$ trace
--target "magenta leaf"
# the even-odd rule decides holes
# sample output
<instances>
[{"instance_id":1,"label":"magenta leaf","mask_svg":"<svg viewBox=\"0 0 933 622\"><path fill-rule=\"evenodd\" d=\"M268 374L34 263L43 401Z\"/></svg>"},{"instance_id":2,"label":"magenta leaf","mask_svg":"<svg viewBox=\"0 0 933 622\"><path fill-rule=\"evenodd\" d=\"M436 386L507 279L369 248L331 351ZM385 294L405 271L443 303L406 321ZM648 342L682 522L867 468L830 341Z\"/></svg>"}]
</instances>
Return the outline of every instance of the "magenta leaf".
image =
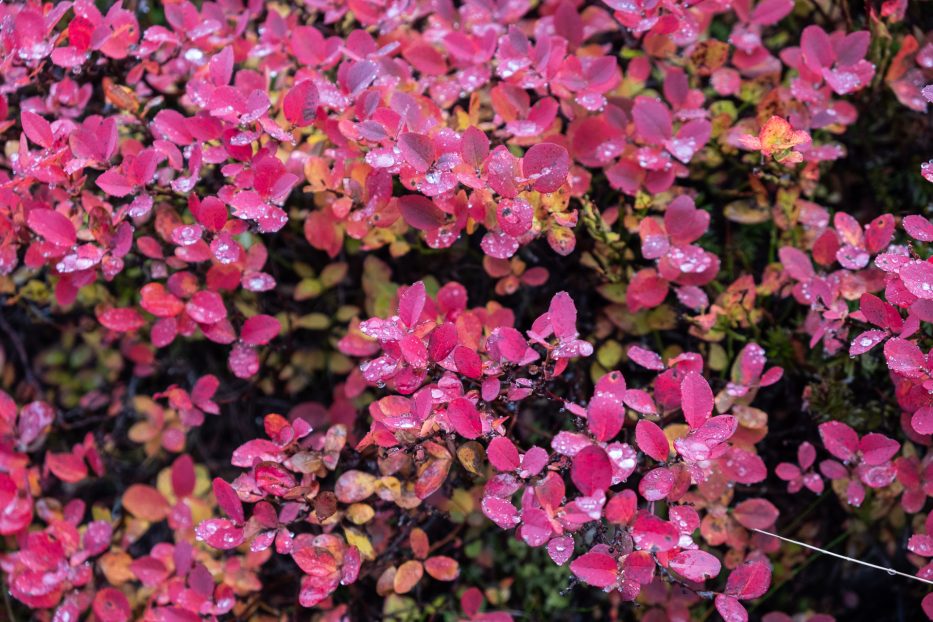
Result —
<instances>
[{"instance_id":1,"label":"magenta leaf","mask_svg":"<svg viewBox=\"0 0 933 622\"><path fill-rule=\"evenodd\" d=\"M564 147L551 143L539 143L532 146L521 160L522 174L532 182L534 190L545 193L555 192L565 183L570 165L569 155Z\"/></svg>"},{"instance_id":2,"label":"magenta leaf","mask_svg":"<svg viewBox=\"0 0 933 622\"><path fill-rule=\"evenodd\" d=\"M582 581L595 587L604 588L615 585L618 579L618 571L616 559L605 553L591 551L575 559L570 565L571 572Z\"/></svg>"},{"instance_id":3,"label":"magenta leaf","mask_svg":"<svg viewBox=\"0 0 933 622\"><path fill-rule=\"evenodd\" d=\"M612 466L608 456L602 448L591 444L582 450L573 458L571 470L571 478L575 486L586 496L590 496L599 491L605 491L610 486L612 478Z\"/></svg>"},{"instance_id":4,"label":"magenta leaf","mask_svg":"<svg viewBox=\"0 0 933 622\"><path fill-rule=\"evenodd\" d=\"M717 576L721 569L721 564L718 558L707 552L700 550L683 550L670 559L670 568L682 576L692 581L701 582Z\"/></svg>"},{"instance_id":5,"label":"magenta leaf","mask_svg":"<svg viewBox=\"0 0 933 622\"><path fill-rule=\"evenodd\" d=\"M738 567L730 573L725 590L725 594L741 600L751 600L761 597L766 593L771 582L771 568L767 562L761 561L749 561Z\"/></svg>"},{"instance_id":6,"label":"magenta leaf","mask_svg":"<svg viewBox=\"0 0 933 622\"><path fill-rule=\"evenodd\" d=\"M713 407L713 393L706 379L696 372L691 371L686 374L681 384L681 406L688 425L693 429L699 428L708 420L711 415Z\"/></svg>"}]
</instances>

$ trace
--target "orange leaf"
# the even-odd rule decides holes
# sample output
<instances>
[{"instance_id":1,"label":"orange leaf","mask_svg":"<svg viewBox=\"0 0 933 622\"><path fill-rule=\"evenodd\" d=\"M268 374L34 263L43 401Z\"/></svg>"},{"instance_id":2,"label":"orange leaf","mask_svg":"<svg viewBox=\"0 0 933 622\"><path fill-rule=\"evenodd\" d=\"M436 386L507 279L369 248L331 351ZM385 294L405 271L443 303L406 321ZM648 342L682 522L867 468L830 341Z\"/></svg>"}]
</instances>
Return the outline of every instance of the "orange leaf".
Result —
<instances>
[{"instance_id":1,"label":"orange leaf","mask_svg":"<svg viewBox=\"0 0 933 622\"><path fill-rule=\"evenodd\" d=\"M810 135L805 131L794 131L788 121L778 116L772 116L761 129L759 136L762 154L769 157L776 152L786 150L810 141Z\"/></svg>"},{"instance_id":2,"label":"orange leaf","mask_svg":"<svg viewBox=\"0 0 933 622\"><path fill-rule=\"evenodd\" d=\"M429 548L430 546L427 534L421 528L415 528L411 531L410 538L410 543L412 551L417 558L424 559L429 553Z\"/></svg>"},{"instance_id":3,"label":"orange leaf","mask_svg":"<svg viewBox=\"0 0 933 622\"><path fill-rule=\"evenodd\" d=\"M395 574L393 587L396 594L405 594L412 590L422 578L424 569L420 561L411 560L404 563L400 566Z\"/></svg>"},{"instance_id":4,"label":"orange leaf","mask_svg":"<svg viewBox=\"0 0 933 622\"><path fill-rule=\"evenodd\" d=\"M459 565L457 561L450 557L444 556L433 556L424 562L425 569L430 576L439 581L454 581L459 575Z\"/></svg>"},{"instance_id":5,"label":"orange leaf","mask_svg":"<svg viewBox=\"0 0 933 622\"><path fill-rule=\"evenodd\" d=\"M167 517L171 510L169 503L161 493L151 486L140 484L134 484L127 489L123 496L123 506L135 517L151 522L158 522Z\"/></svg>"}]
</instances>

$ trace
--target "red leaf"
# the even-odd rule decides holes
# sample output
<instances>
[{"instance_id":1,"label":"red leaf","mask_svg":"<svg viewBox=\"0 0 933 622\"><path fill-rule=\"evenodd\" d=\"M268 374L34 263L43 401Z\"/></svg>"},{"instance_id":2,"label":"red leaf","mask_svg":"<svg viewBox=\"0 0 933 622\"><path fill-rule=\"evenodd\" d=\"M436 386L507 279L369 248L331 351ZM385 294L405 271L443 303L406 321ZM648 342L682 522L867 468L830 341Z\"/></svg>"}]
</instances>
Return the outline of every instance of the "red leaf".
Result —
<instances>
[{"instance_id":1,"label":"red leaf","mask_svg":"<svg viewBox=\"0 0 933 622\"><path fill-rule=\"evenodd\" d=\"M69 247L75 244L77 240L75 227L67 217L57 211L46 208L34 208L29 211L27 218L27 225L32 231L52 244Z\"/></svg>"},{"instance_id":2,"label":"red leaf","mask_svg":"<svg viewBox=\"0 0 933 622\"><path fill-rule=\"evenodd\" d=\"M145 325L145 321L141 315L137 310L130 308L112 308L98 314L98 319L102 325L111 330L118 332L130 332L138 329Z\"/></svg>"},{"instance_id":3,"label":"red leaf","mask_svg":"<svg viewBox=\"0 0 933 622\"><path fill-rule=\"evenodd\" d=\"M51 472L57 477L63 481L71 483L75 483L84 479L88 474L88 469L86 464L82 458L72 453L50 453L46 453L46 465Z\"/></svg>"},{"instance_id":4,"label":"red leaf","mask_svg":"<svg viewBox=\"0 0 933 622\"><path fill-rule=\"evenodd\" d=\"M423 281L419 281L404 290L399 299L398 310L399 318L407 327L412 328L416 325L423 311L426 299L425 287Z\"/></svg>"},{"instance_id":5,"label":"red leaf","mask_svg":"<svg viewBox=\"0 0 933 622\"><path fill-rule=\"evenodd\" d=\"M195 533L198 539L217 549L224 550L234 549L245 541L244 529L238 526L229 520L221 518L213 518L201 522L196 528Z\"/></svg>"},{"instance_id":6,"label":"red leaf","mask_svg":"<svg viewBox=\"0 0 933 622\"><path fill-rule=\"evenodd\" d=\"M474 439L478 437L482 434L482 423L480 415L475 405L469 400L465 398L457 398L450 403L447 410L447 418L458 434L469 439Z\"/></svg>"},{"instance_id":7,"label":"red leaf","mask_svg":"<svg viewBox=\"0 0 933 622\"><path fill-rule=\"evenodd\" d=\"M716 609L723 618L724 622L748 622L748 614L746 609L736 598L722 594L717 594L714 601Z\"/></svg>"},{"instance_id":8,"label":"red leaf","mask_svg":"<svg viewBox=\"0 0 933 622\"><path fill-rule=\"evenodd\" d=\"M135 185L125 176L120 173L115 169L111 168L97 177L96 184L109 195L120 198L127 196L135 190Z\"/></svg>"},{"instance_id":9,"label":"red leaf","mask_svg":"<svg viewBox=\"0 0 933 622\"><path fill-rule=\"evenodd\" d=\"M162 318L174 317L180 314L184 310L185 305L178 297L167 291L161 283L147 283L140 291L141 295L140 306L146 311L157 317Z\"/></svg>"},{"instance_id":10,"label":"red leaf","mask_svg":"<svg viewBox=\"0 0 933 622\"><path fill-rule=\"evenodd\" d=\"M595 445L589 445L574 456L571 469L571 478L576 487L586 496L591 496L598 491L605 491L611 485L612 475L612 466L609 458L603 449Z\"/></svg>"},{"instance_id":11,"label":"red leaf","mask_svg":"<svg viewBox=\"0 0 933 622\"><path fill-rule=\"evenodd\" d=\"M641 138L650 143L659 144L672 137L672 121L670 112L666 106L657 99L639 95L631 112L636 128Z\"/></svg>"},{"instance_id":12,"label":"red leaf","mask_svg":"<svg viewBox=\"0 0 933 622\"><path fill-rule=\"evenodd\" d=\"M426 173L434 162L435 156L435 150L433 142L430 137L423 134L408 132L400 134L397 144L402 156L409 165L417 171L421 173Z\"/></svg>"},{"instance_id":13,"label":"red leaf","mask_svg":"<svg viewBox=\"0 0 933 622\"><path fill-rule=\"evenodd\" d=\"M422 195L409 194L398 198L398 206L402 216L406 223L415 228L422 231L434 231L444 224L446 220L446 214L438 208L433 201Z\"/></svg>"},{"instance_id":14,"label":"red leaf","mask_svg":"<svg viewBox=\"0 0 933 622\"><path fill-rule=\"evenodd\" d=\"M176 497L180 499L191 495L194 491L196 479L194 463L190 455L184 454L176 459L173 463L171 469L171 474L172 488Z\"/></svg>"},{"instance_id":15,"label":"red leaf","mask_svg":"<svg viewBox=\"0 0 933 622\"><path fill-rule=\"evenodd\" d=\"M479 169L489 153L490 141L484 132L476 127L471 125L463 133L461 139L461 154L465 162L475 169Z\"/></svg>"},{"instance_id":16,"label":"red leaf","mask_svg":"<svg viewBox=\"0 0 933 622\"><path fill-rule=\"evenodd\" d=\"M621 429L624 419L624 399L626 391L626 385L623 375L617 371L612 371L602 377L597 383L594 396L587 408L587 425L598 441L605 442L616 436Z\"/></svg>"},{"instance_id":17,"label":"red leaf","mask_svg":"<svg viewBox=\"0 0 933 622\"><path fill-rule=\"evenodd\" d=\"M698 428L709 419L713 408L713 393L705 378L696 372L691 371L686 374L681 384L681 406L688 425L693 429Z\"/></svg>"},{"instance_id":18,"label":"red leaf","mask_svg":"<svg viewBox=\"0 0 933 622\"><path fill-rule=\"evenodd\" d=\"M269 315L260 314L249 318L244 322L240 336L243 341L251 345L262 345L266 344L278 335L281 330L281 325L278 319Z\"/></svg>"},{"instance_id":19,"label":"red leaf","mask_svg":"<svg viewBox=\"0 0 933 622\"><path fill-rule=\"evenodd\" d=\"M862 463L875 466L884 464L891 460L900 448L900 443L882 434L876 433L870 433L861 438L858 448L862 456Z\"/></svg>"},{"instance_id":20,"label":"red leaf","mask_svg":"<svg viewBox=\"0 0 933 622\"><path fill-rule=\"evenodd\" d=\"M563 291L555 294L551 301L549 308L548 315L550 322L556 336L561 340L574 339L578 334L576 329L577 311L574 303L568 293Z\"/></svg>"},{"instance_id":21,"label":"red leaf","mask_svg":"<svg viewBox=\"0 0 933 622\"><path fill-rule=\"evenodd\" d=\"M819 425L818 430L824 445L827 450L834 456L845 462L854 459L858 450L858 435L852 428L842 422L834 421L830 421Z\"/></svg>"},{"instance_id":22,"label":"red leaf","mask_svg":"<svg viewBox=\"0 0 933 622\"><path fill-rule=\"evenodd\" d=\"M21 121L24 133L29 140L47 149L52 147L54 143L54 138L50 123L45 119L37 114L24 109L21 113Z\"/></svg>"},{"instance_id":23,"label":"red leaf","mask_svg":"<svg viewBox=\"0 0 933 622\"><path fill-rule=\"evenodd\" d=\"M933 264L926 261L912 261L900 267L899 275L906 289L912 294L922 299L933 299Z\"/></svg>"},{"instance_id":24,"label":"red leaf","mask_svg":"<svg viewBox=\"0 0 933 622\"><path fill-rule=\"evenodd\" d=\"M577 558L569 565L573 574L582 581L595 587L604 588L615 585L618 579L618 571L616 559L605 553L591 551Z\"/></svg>"},{"instance_id":25,"label":"red leaf","mask_svg":"<svg viewBox=\"0 0 933 622\"><path fill-rule=\"evenodd\" d=\"M748 499L738 504L733 511L734 518L744 527L751 529L768 529L773 526L779 515L778 509L770 502L764 499Z\"/></svg>"},{"instance_id":26,"label":"red leaf","mask_svg":"<svg viewBox=\"0 0 933 622\"><path fill-rule=\"evenodd\" d=\"M531 147L526 153L521 162L523 176L531 180L534 190L544 193L556 192L566 181L570 165L569 155L564 147L553 143L538 143Z\"/></svg>"},{"instance_id":27,"label":"red leaf","mask_svg":"<svg viewBox=\"0 0 933 622\"><path fill-rule=\"evenodd\" d=\"M221 478L214 478L212 485L215 498L220 509L236 522L241 523L245 520L243 505L237 494L231 485Z\"/></svg>"},{"instance_id":28,"label":"red leaf","mask_svg":"<svg viewBox=\"0 0 933 622\"><path fill-rule=\"evenodd\" d=\"M678 529L671 523L660 518L653 514L641 513L635 521L632 528L632 536L636 547L641 550L659 552L667 551L676 547L680 536Z\"/></svg>"},{"instance_id":29,"label":"red leaf","mask_svg":"<svg viewBox=\"0 0 933 622\"><path fill-rule=\"evenodd\" d=\"M670 447L668 440L659 426L653 422L646 420L640 420L636 425L635 433L636 443L640 450L652 458L660 462L666 462L669 457Z\"/></svg>"},{"instance_id":30,"label":"red leaf","mask_svg":"<svg viewBox=\"0 0 933 622\"><path fill-rule=\"evenodd\" d=\"M92 608L96 618L102 622L125 622L129 620L132 612L129 601L122 592L112 587L106 587L97 592L94 599Z\"/></svg>"},{"instance_id":31,"label":"red leaf","mask_svg":"<svg viewBox=\"0 0 933 622\"><path fill-rule=\"evenodd\" d=\"M194 294L186 305L186 310L189 316L196 322L203 324L214 324L221 321L227 317L227 312L222 299L218 293L211 291L203 290Z\"/></svg>"},{"instance_id":32,"label":"red leaf","mask_svg":"<svg viewBox=\"0 0 933 622\"><path fill-rule=\"evenodd\" d=\"M312 123L316 116L320 98L318 90L314 83L310 80L304 80L288 91L283 100L282 108L286 119L293 125L297 127L303 127Z\"/></svg>"},{"instance_id":33,"label":"red leaf","mask_svg":"<svg viewBox=\"0 0 933 622\"><path fill-rule=\"evenodd\" d=\"M489 444L487 448L487 455L493 467L502 472L508 472L516 470L521 465L519 453L513 442L508 438L499 436L493 439Z\"/></svg>"},{"instance_id":34,"label":"red leaf","mask_svg":"<svg viewBox=\"0 0 933 622\"><path fill-rule=\"evenodd\" d=\"M727 581L725 593L741 600L750 600L758 598L766 593L771 581L771 567L764 561L751 561L743 564L731 572Z\"/></svg>"},{"instance_id":35,"label":"red leaf","mask_svg":"<svg viewBox=\"0 0 933 622\"><path fill-rule=\"evenodd\" d=\"M721 563L718 558L707 552L699 550L684 550L673 557L670 561L670 568L682 576L692 581L701 582L707 579L717 577L721 569Z\"/></svg>"}]
</instances>

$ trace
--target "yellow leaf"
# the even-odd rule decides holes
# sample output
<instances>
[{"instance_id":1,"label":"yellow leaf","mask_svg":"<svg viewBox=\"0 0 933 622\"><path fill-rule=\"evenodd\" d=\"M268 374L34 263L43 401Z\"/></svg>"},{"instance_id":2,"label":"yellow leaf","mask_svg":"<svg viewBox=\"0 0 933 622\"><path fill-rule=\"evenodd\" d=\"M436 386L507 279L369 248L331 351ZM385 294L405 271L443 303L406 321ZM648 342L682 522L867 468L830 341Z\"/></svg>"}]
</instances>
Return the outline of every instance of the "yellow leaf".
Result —
<instances>
[{"instance_id":1,"label":"yellow leaf","mask_svg":"<svg viewBox=\"0 0 933 622\"><path fill-rule=\"evenodd\" d=\"M371 560L375 559L375 551L370 541L366 535L356 529L347 527L344 531L346 539L349 544L358 548L362 557L367 560Z\"/></svg>"},{"instance_id":2,"label":"yellow leaf","mask_svg":"<svg viewBox=\"0 0 933 622\"><path fill-rule=\"evenodd\" d=\"M347 517L355 524L360 525L367 523L374 517L375 511L370 505L362 503L353 503L346 509Z\"/></svg>"}]
</instances>

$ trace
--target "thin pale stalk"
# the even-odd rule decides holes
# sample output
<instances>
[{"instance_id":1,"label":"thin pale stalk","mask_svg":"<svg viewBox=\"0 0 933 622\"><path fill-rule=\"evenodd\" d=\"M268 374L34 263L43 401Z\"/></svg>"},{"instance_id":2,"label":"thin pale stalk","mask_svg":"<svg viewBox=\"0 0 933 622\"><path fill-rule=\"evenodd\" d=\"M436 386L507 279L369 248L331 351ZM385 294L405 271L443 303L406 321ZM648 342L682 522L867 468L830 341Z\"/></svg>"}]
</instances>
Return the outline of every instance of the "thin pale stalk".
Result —
<instances>
[{"instance_id":1,"label":"thin pale stalk","mask_svg":"<svg viewBox=\"0 0 933 622\"><path fill-rule=\"evenodd\" d=\"M831 556L851 562L886 572L890 575L898 575L906 578L925 583L929 585L933 585L932 581L913 575L898 571L894 569L877 565L830 551L802 542L788 538L760 529L754 529L754 531L809 549Z\"/></svg>"}]
</instances>

